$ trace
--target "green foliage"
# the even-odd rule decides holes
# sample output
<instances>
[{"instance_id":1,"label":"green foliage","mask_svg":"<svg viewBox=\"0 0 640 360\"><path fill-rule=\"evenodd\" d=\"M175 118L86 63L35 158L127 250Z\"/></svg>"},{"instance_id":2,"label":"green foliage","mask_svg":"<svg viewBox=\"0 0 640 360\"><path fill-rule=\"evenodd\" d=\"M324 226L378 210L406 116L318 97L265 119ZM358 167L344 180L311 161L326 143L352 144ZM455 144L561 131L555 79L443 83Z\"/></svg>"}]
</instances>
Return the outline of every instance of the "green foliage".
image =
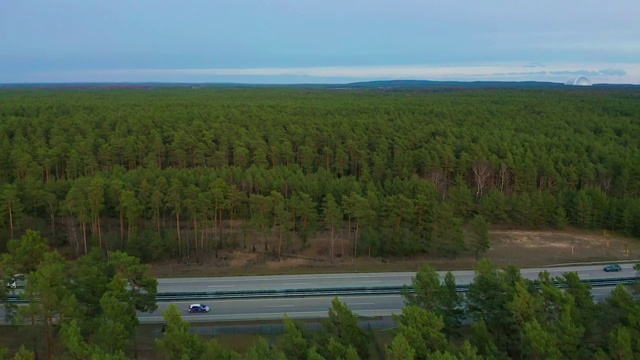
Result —
<instances>
[{"instance_id":1,"label":"green foliage","mask_svg":"<svg viewBox=\"0 0 640 360\"><path fill-rule=\"evenodd\" d=\"M136 310L143 312L154 312L157 308L156 300L158 280L146 275L150 266L141 264L140 259L121 252L115 252L110 254L110 266L112 266L116 274L125 281L121 284L129 287L128 295L133 302Z\"/></svg>"},{"instance_id":2,"label":"green foliage","mask_svg":"<svg viewBox=\"0 0 640 360\"><path fill-rule=\"evenodd\" d=\"M305 333L306 331L303 324L285 317L283 321L284 330L285 332L278 345L279 349L285 354L286 358L294 360L296 359L301 360L306 359L308 354L312 347L312 343Z\"/></svg>"},{"instance_id":3,"label":"green foliage","mask_svg":"<svg viewBox=\"0 0 640 360\"><path fill-rule=\"evenodd\" d=\"M413 294L406 285L403 290L403 296L407 305L413 305L442 316L448 332L455 330L460 325L460 320L464 313L462 309L462 298L456 287L455 277L450 271L445 275L444 283L440 283L439 275L429 264L425 264L420 267L412 281Z\"/></svg>"},{"instance_id":4,"label":"green foliage","mask_svg":"<svg viewBox=\"0 0 640 360\"><path fill-rule=\"evenodd\" d=\"M399 328L399 333L402 334L409 344L415 351L416 358L423 359L432 353L441 350L446 351L449 346L447 339L443 332L444 328L443 318L430 311L414 306L411 305L403 307L401 315L393 315Z\"/></svg>"},{"instance_id":5,"label":"green foliage","mask_svg":"<svg viewBox=\"0 0 640 360\"><path fill-rule=\"evenodd\" d=\"M68 287L65 276L67 269L67 262L58 252L50 252L45 254L39 268L28 276L28 281L23 296L29 301L28 305L19 308L19 315L25 322L33 324L41 324L44 331L43 337L47 345L47 351L50 357L54 352L55 342L55 323L63 322L68 318L73 318L77 313L77 303L75 297Z\"/></svg>"},{"instance_id":6,"label":"green foliage","mask_svg":"<svg viewBox=\"0 0 640 360\"><path fill-rule=\"evenodd\" d=\"M27 230L25 234L19 239L10 240L7 245L9 258L6 262L10 269L18 273L27 274L36 270L42 261L49 248L46 240L42 238L39 232L32 230Z\"/></svg>"},{"instance_id":7,"label":"green foliage","mask_svg":"<svg viewBox=\"0 0 640 360\"><path fill-rule=\"evenodd\" d=\"M65 352L69 359L106 360L125 360L127 358L122 350L115 350L115 352L110 352L106 351L100 347L84 340L81 334L81 330L74 319L73 321L62 324L60 332L60 337L66 350Z\"/></svg>"},{"instance_id":8,"label":"green foliage","mask_svg":"<svg viewBox=\"0 0 640 360\"><path fill-rule=\"evenodd\" d=\"M109 290L104 294L100 300L100 304L102 311L100 324L95 339L96 343L108 353L113 353L119 351L124 352L131 339L135 336L135 332L139 323L134 303L131 302L129 294L125 288L125 281L116 275L113 280L108 286Z\"/></svg>"},{"instance_id":9,"label":"green foliage","mask_svg":"<svg viewBox=\"0 0 640 360\"><path fill-rule=\"evenodd\" d=\"M386 349L386 359L391 360L415 360L415 353L416 353L402 333L395 336L391 345L391 346Z\"/></svg>"},{"instance_id":10,"label":"green foliage","mask_svg":"<svg viewBox=\"0 0 640 360\"><path fill-rule=\"evenodd\" d=\"M471 228L472 248L475 253L476 259L478 259L480 254L485 253L490 247L489 226L485 218L481 215L476 215L471 223Z\"/></svg>"},{"instance_id":11,"label":"green foliage","mask_svg":"<svg viewBox=\"0 0 640 360\"><path fill-rule=\"evenodd\" d=\"M365 359L369 358L369 346L370 336L358 326L358 318L337 296L332 300L332 305L328 312L329 318L323 321L323 326L329 339L325 342L325 347L332 339L345 346L352 346L356 350L359 357Z\"/></svg>"},{"instance_id":12,"label":"green foliage","mask_svg":"<svg viewBox=\"0 0 640 360\"><path fill-rule=\"evenodd\" d=\"M165 330L161 338L156 339L156 345L161 355L167 360L182 359L199 359L205 350L204 346L197 335L190 333L190 326L189 322L182 319L179 310L174 304L170 304L167 310L162 314L165 321Z\"/></svg>"},{"instance_id":13,"label":"green foliage","mask_svg":"<svg viewBox=\"0 0 640 360\"><path fill-rule=\"evenodd\" d=\"M236 352L232 350L224 348L217 340L213 339L207 341L204 347L204 350L200 358L202 360L216 359L217 360L241 360L241 356Z\"/></svg>"},{"instance_id":14,"label":"green foliage","mask_svg":"<svg viewBox=\"0 0 640 360\"><path fill-rule=\"evenodd\" d=\"M551 360L555 359L559 360L563 358L557 346L557 338L547 331L534 319L534 320L525 323L523 327L523 353L527 354L528 358L539 360Z\"/></svg>"},{"instance_id":15,"label":"green foliage","mask_svg":"<svg viewBox=\"0 0 640 360\"><path fill-rule=\"evenodd\" d=\"M285 354L280 351L276 348L269 346L267 342L264 338L260 337L248 350L245 356L245 360L286 360Z\"/></svg>"},{"instance_id":16,"label":"green foliage","mask_svg":"<svg viewBox=\"0 0 640 360\"><path fill-rule=\"evenodd\" d=\"M297 233L304 248L312 232L333 225L337 233L344 225L318 208L330 194L349 220L357 222L353 251L390 256L419 252L454 258L465 251L458 229L478 213L489 223L537 228L574 226L592 229L616 229L633 236L640 234L640 173L634 139L640 138L640 124L629 120L637 110L638 95L634 90L575 93L560 89L523 91L493 90L427 93L420 92L334 91L315 89L173 89L150 92L138 89L64 90L59 91L3 89L0 93L0 146L5 155L0 161L0 228L3 233L0 250L4 250L4 239L21 237L25 221L40 218L43 235L55 242L65 241L79 254L87 254L93 245L105 251L122 249L148 260L169 256L201 258L208 250L234 246L219 235L236 233L236 221L252 223L268 249L271 226L276 226L279 240L295 239ZM271 202L278 195L287 200L289 215L273 223ZM192 225L215 228L216 236L200 236ZM363 228L373 227L387 238L375 238Z\"/></svg>"},{"instance_id":17,"label":"green foliage","mask_svg":"<svg viewBox=\"0 0 640 360\"><path fill-rule=\"evenodd\" d=\"M32 352L28 350L23 346L21 346L14 356L12 360L35 360L36 358L35 354Z\"/></svg>"}]
</instances>

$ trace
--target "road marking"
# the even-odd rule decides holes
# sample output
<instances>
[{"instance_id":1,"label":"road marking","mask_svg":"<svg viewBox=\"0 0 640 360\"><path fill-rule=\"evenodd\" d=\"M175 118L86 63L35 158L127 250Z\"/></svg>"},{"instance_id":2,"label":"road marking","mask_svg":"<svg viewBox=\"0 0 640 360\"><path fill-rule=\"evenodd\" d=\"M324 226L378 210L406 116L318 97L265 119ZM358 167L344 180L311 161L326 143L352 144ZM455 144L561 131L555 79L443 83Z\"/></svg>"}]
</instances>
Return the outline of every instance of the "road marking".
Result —
<instances>
[{"instance_id":1,"label":"road marking","mask_svg":"<svg viewBox=\"0 0 640 360\"><path fill-rule=\"evenodd\" d=\"M360 281L360 283L379 283L382 281Z\"/></svg>"},{"instance_id":2,"label":"road marking","mask_svg":"<svg viewBox=\"0 0 640 360\"><path fill-rule=\"evenodd\" d=\"M297 285L308 285L311 283L286 283L282 285L288 286Z\"/></svg>"},{"instance_id":3,"label":"road marking","mask_svg":"<svg viewBox=\"0 0 640 360\"><path fill-rule=\"evenodd\" d=\"M211 288L224 287L235 287L235 285L212 285L207 287Z\"/></svg>"},{"instance_id":4,"label":"road marking","mask_svg":"<svg viewBox=\"0 0 640 360\"><path fill-rule=\"evenodd\" d=\"M359 305L375 305L375 303L349 303L351 304L347 304L352 306Z\"/></svg>"},{"instance_id":5,"label":"road marking","mask_svg":"<svg viewBox=\"0 0 640 360\"><path fill-rule=\"evenodd\" d=\"M271 306L265 306L268 308L281 308L288 307L292 307L295 305L273 305Z\"/></svg>"}]
</instances>

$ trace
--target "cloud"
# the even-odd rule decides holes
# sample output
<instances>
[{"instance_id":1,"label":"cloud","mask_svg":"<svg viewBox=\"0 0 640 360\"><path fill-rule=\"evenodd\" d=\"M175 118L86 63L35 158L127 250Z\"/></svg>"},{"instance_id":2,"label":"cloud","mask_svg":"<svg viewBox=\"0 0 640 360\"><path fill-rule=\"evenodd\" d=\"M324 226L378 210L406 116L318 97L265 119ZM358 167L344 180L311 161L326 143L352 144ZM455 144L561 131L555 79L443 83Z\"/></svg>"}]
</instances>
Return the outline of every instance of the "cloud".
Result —
<instances>
[{"instance_id":1,"label":"cloud","mask_svg":"<svg viewBox=\"0 0 640 360\"><path fill-rule=\"evenodd\" d=\"M532 71L526 72L512 72L494 73L490 75L499 76L541 76L546 75L550 72L544 71Z\"/></svg>"},{"instance_id":2,"label":"cloud","mask_svg":"<svg viewBox=\"0 0 640 360\"><path fill-rule=\"evenodd\" d=\"M627 75L627 72L623 69L603 69L599 71L601 75L616 76L623 76Z\"/></svg>"},{"instance_id":3,"label":"cloud","mask_svg":"<svg viewBox=\"0 0 640 360\"><path fill-rule=\"evenodd\" d=\"M553 75L569 75L588 76L598 76L600 73L598 71L580 70L573 71L567 70L562 70L558 71L550 71L549 73Z\"/></svg>"},{"instance_id":4,"label":"cloud","mask_svg":"<svg viewBox=\"0 0 640 360\"><path fill-rule=\"evenodd\" d=\"M628 73L623 69L602 69L600 70L582 70L570 71L566 70L556 71L550 71L549 73L553 75L567 75L590 76L624 76Z\"/></svg>"}]
</instances>

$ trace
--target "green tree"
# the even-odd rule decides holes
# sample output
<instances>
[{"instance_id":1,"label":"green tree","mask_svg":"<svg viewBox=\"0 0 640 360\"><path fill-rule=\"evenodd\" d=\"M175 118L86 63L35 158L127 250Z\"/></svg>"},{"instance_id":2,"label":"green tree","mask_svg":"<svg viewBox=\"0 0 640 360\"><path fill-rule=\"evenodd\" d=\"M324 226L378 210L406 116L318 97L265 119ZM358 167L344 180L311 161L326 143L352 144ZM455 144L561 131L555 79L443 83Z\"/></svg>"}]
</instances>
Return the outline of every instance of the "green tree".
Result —
<instances>
[{"instance_id":1,"label":"green tree","mask_svg":"<svg viewBox=\"0 0 640 360\"><path fill-rule=\"evenodd\" d=\"M430 311L414 306L410 305L402 308L402 315L393 315L399 329L399 334L402 334L409 344L415 351L415 355L417 359L425 359L430 354L436 351L445 350L450 346L443 332L444 324L442 317Z\"/></svg>"},{"instance_id":2,"label":"green tree","mask_svg":"<svg viewBox=\"0 0 640 360\"><path fill-rule=\"evenodd\" d=\"M623 326L615 328L610 334L608 341L608 345L609 353L612 359L620 360L627 359L632 359L636 358L632 346L633 341L629 329Z\"/></svg>"},{"instance_id":3,"label":"green tree","mask_svg":"<svg viewBox=\"0 0 640 360\"><path fill-rule=\"evenodd\" d=\"M262 233L264 247L264 251L268 252L268 241L267 236L271 222L270 215L271 203L270 198L262 195L251 195L249 199L251 214L251 218L250 220L253 226ZM254 249L255 251L255 244Z\"/></svg>"},{"instance_id":4,"label":"green tree","mask_svg":"<svg viewBox=\"0 0 640 360\"><path fill-rule=\"evenodd\" d=\"M525 323L523 327L523 352L526 356L528 358L536 360L543 360L564 359L557 346L557 339L550 333L543 329L536 319Z\"/></svg>"},{"instance_id":5,"label":"green tree","mask_svg":"<svg viewBox=\"0 0 640 360\"><path fill-rule=\"evenodd\" d=\"M127 358L122 350L114 353L107 353L95 345L85 341L82 336L80 328L75 320L63 323L60 329L60 337L67 357L73 359L102 360L126 360Z\"/></svg>"},{"instance_id":6,"label":"green tree","mask_svg":"<svg viewBox=\"0 0 640 360\"><path fill-rule=\"evenodd\" d=\"M201 356L200 360L208 360L212 359L221 360L241 360L242 358L238 353L232 350L228 349L224 347L215 339L210 339L204 346L204 350Z\"/></svg>"},{"instance_id":7,"label":"green tree","mask_svg":"<svg viewBox=\"0 0 640 360\"><path fill-rule=\"evenodd\" d=\"M190 332L190 325L188 321L183 320L178 309L174 304L170 304L166 311L163 312L163 317L165 321L165 330L162 336L155 340L156 346L160 354L167 360L182 360L199 359L204 352L205 348L198 336Z\"/></svg>"},{"instance_id":8,"label":"green tree","mask_svg":"<svg viewBox=\"0 0 640 360\"><path fill-rule=\"evenodd\" d=\"M440 310L442 295L443 297L443 289L441 285L439 275L434 268L427 264L423 264L418 270L415 277L412 278L412 284L411 288L404 286L402 294L405 300L405 304L410 305L417 306L428 311L436 312ZM413 288L413 293L409 290Z\"/></svg>"},{"instance_id":9,"label":"green tree","mask_svg":"<svg viewBox=\"0 0 640 360\"><path fill-rule=\"evenodd\" d=\"M169 209L170 207L175 216L176 235L178 243L177 242L178 257L182 260L183 252L183 247L181 237L181 229L180 231L181 223L180 218L183 211L184 203L183 196L184 188L182 183L177 179L173 178L167 194L166 193L166 198Z\"/></svg>"},{"instance_id":10,"label":"green tree","mask_svg":"<svg viewBox=\"0 0 640 360\"><path fill-rule=\"evenodd\" d=\"M45 339L47 346L47 358L51 359L54 353L55 341L55 329L56 323L61 323L72 317L77 310L75 295L67 287L66 279L67 267L66 260L57 252L45 253L40 267L29 275L27 284L24 293L24 297L29 300L28 305L19 310L25 320L29 320L32 326L39 324L43 325Z\"/></svg>"},{"instance_id":11,"label":"green tree","mask_svg":"<svg viewBox=\"0 0 640 360\"><path fill-rule=\"evenodd\" d=\"M483 320L472 323L471 328L472 332L471 341L472 345L479 350L479 353L487 359L508 359L508 356L500 351L497 346L494 339L487 326L487 323Z\"/></svg>"},{"instance_id":12,"label":"green tree","mask_svg":"<svg viewBox=\"0 0 640 360\"><path fill-rule=\"evenodd\" d=\"M13 360L32 360L36 359L36 357L34 353L26 349L23 344L16 353L13 358Z\"/></svg>"},{"instance_id":13,"label":"green tree","mask_svg":"<svg viewBox=\"0 0 640 360\"><path fill-rule=\"evenodd\" d=\"M125 288L125 280L116 275L109 285L109 290L104 294L100 300L100 304L102 311L100 324L95 339L97 344L107 353L114 353L123 352L133 337L134 338L139 322L137 316L135 305L130 301L129 294Z\"/></svg>"},{"instance_id":14,"label":"green tree","mask_svg":"<svg viewBox=\"0 0 640 360\"><path fill-rule=\"evenodd\" d=\"M472 221L471 226L472 249L474 250L475 254L476 260L478 260L480 254L485 253L489 249L490 245L490 240L489 235L488 224L485 219L482 215L476 215Z\"/></svg>"},{"instance_id":15,"label":"green tree","mask_svg":"<svg viewBox=\"0 0 640 360\"><path fill-rule=\"evenodd\" d=\"M93 219L93 233L97 235L99 243L99 248L103 249L103 243L101 221L100 215L103 211L105 207L105 180L100 176L94 176L91 180L87 187L87 194L91 218Z\"/></svg>"},{"instance_id":16,"label":"green tree","mask_svg":"<svg viewBox=\"0 0 640 360\"><path fill-rule=\"evenodd\" d=\"M31 230L27 230L25 234L18 240L14 239L8 242L7 247L9 257L7 259L7 265L13 270L19 273L27 274L36 270L41 263L45 255L49 250L47 240L43 238L38 231Z\"/></svg>"},{"instance_id":17,"label":"green tree","mask_svg":"<svg viewBox=\"0 0 640 360\"><path fill-rule=\"evenodd\" d=\"M339 360L360 360L361 358L358 354L357 350L352 345L346 344L334 338L330 338L326 350L329 358Z\"/></svg>"},{"instance_id":18,"label":"green tree","mask_svg":"<svg viewBox=\"0 0 640 360\"><path fill-rule=\"evenodd\" d=\"M415 359L415 351L408 342L402 333L400 333L394 337L391 346L386 348L386 359L391 360L411 360Z\"/></svg>"},{"instance_id":19,"label":"green tree","mask_svg":"<svg viewBox=\"0 0 640 360\"><path fill-rule=\"evenodd\" d=\"M152 312L157 309L156 298L158 281L154 278L147 275L150 267L141 263L139 259L119 251L110 254L110 264L113 268L116 274L125 281L120 285L128 287L128 297L133 304L136 310L142 312Z\"/></svg>"},{"instance_id":20,"label":"green tree","mask_svg":"<svg viewBox=\"0 0 640 360\"><path fill-rule=\"evenodd\" d=\"M245 356L245 360L286 360L285 355L276 348L269 346L264 338L260 337L248 350Z\"/></svg>"},{"instance_id":21,"label":"green tree","mask_svg":"<svg viewBox=\"0 0 640 360\"><path fill-rule=\"evenodd\" d=\"M294 192L292 200L293 205L296 210L295 215L297 218L295 225L298 236L302 243L302 249L306 248L310 236L313 228L316 226L318 215L316 209L317 205L309 194L302 192Z\"/></svg>"},{"instance_id":22,"label":"green tree","mask_svg":"<svg viewBox=\"0 0 640 360\"><path fill-rule=\"evenodd\" d=\"M464 234L462 228L462 219L455 217L451 206L445 203L441 203L435 208L433 216L433 223L432 227L433 231L433 240L442 255L446 256L451 259L457 258L464 249Z\"/></svg>"},{"instance_id":23,"label":"green tree","mask_svg":"<svg viewBox=\"0 0 640 360\"><path fill-rule=\"evenodd\" d=\"M312 343L305 334L306 330L303 324L285 316L283 321L284 333L278 344L278 348L282 350L287 359L296 360L305 360L312 346Z\"/></svg>"},{"instance_id":24,"label":"green tree","mask_svg":"<svg viewBox=\"0 0 640 360\"><path fill-rule=\"evenodd\" d=\"M24 208L20 200L17 184L4 184L4 185L0 193L0 213L5 223L5 220L9 227L11 240L14 238L14 232L17 222L23 215L22 213Z\"/></svg>"},{"instance_id":25,"label":"green tree","mask_svg":"<svg viewBox=\"0 0 640 360\"><path fill-rule=\"evenodd\" d=\"M342 214L340 209L334 198L331 194L327 194L324 200L323 209L323 219L325 224L329 227L330 237L330 249L329 253L332 260L335 255L336 226L339 226L342 219Z\"/></svg>"},{"instance_id":26,"label":"green tree","mask_svg":"<svg viewBox=\"0 0 640 360\"><path fill-rule=\"evenodd\" d=\"M370 338L366 332L359 328L357 316L349 309L347 305L335 297L332 301L332 305L328 312L329 318L323 321L323 327L329 337L334 339L345 346L353 346L356 350L361 359L369 359L369 351L368 347Z\"/></svg>"}]
</instances>

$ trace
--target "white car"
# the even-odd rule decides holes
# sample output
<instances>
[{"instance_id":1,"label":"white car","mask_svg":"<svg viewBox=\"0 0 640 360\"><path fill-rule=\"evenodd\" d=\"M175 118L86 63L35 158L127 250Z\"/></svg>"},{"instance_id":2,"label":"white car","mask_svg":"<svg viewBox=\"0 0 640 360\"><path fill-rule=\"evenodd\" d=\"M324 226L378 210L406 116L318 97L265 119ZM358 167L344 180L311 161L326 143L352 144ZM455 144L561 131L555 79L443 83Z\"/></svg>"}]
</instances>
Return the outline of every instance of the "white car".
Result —
<instances>
[{"instance_id":1,"label":"white car","mask_svg":"<svg viewBox=\"0 0 640 360\"><path fill-rule=\"evenodd\" d=\"M9 281L7 284L7 288L14 289L21 288L25 287L26 283L25 275L21 274L15 274Z\"/></svg>"},{"instance_id":2,"label":"white car","mask_svg":"<svg viewBox=\"0 0 640 360\"><path fill-rule=\"evenodd\" d=\"M188 312L191 313L206 313L210 311L210 307L206 305L202 304L191 304L189 307Z\"/></svg>"}]
</instances>

